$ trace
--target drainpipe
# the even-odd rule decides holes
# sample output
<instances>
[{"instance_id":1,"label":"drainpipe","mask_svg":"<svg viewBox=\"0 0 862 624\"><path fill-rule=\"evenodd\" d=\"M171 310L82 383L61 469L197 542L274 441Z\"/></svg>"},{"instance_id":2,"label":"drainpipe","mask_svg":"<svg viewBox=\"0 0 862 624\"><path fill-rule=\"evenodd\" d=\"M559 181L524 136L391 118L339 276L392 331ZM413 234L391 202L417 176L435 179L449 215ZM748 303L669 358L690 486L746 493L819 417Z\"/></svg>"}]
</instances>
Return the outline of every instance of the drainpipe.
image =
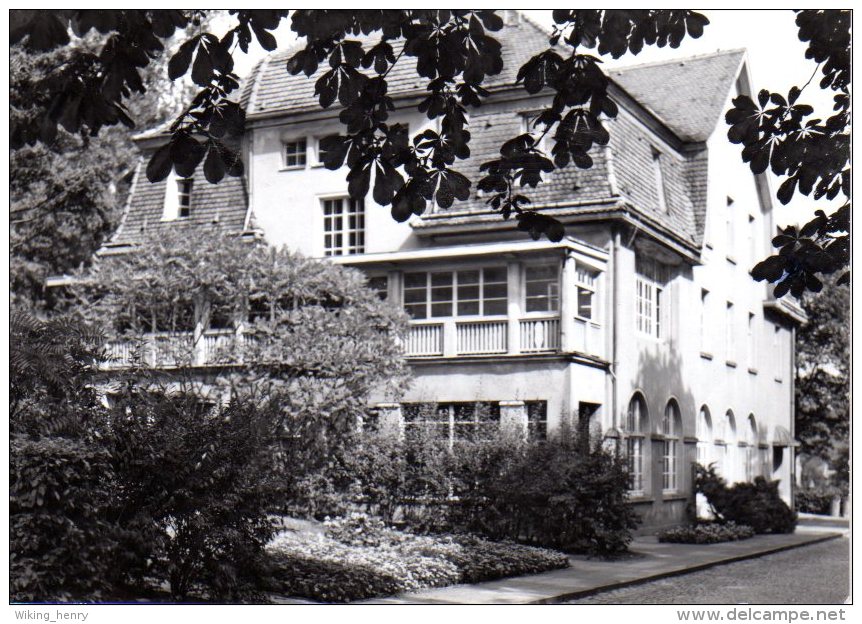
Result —
<instances>
[{"instance_id":1,"label":"drainpipe","mask_svg":"<svg viewBox=\"0 0 862 624\"><path fill-rule=\"evenodd\" d=\"M612 278L613 282L612 293L612 341L611 368L610 366L612 395L611 399L612 407L612 424L615 429L618 425L617 382L616 371L618 363L619 301L619 280L618 257L618 250L620 246L620 237L619 228L613 227L612 250Z\"/></svg>"}]
</instances>

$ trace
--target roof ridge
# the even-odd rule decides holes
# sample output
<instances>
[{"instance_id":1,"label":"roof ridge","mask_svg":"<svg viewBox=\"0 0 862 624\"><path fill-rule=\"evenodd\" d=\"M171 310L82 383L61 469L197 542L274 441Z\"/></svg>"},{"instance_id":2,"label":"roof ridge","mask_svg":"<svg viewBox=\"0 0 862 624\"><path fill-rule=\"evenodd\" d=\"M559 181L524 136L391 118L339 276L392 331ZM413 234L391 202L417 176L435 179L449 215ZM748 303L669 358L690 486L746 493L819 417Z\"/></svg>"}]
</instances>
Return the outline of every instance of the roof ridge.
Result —
<instances>
[{"instance_id":1,"label":"roof ridge","mask_svg":"<svg viewBox=\"0 0 862 624\"><path fill-rule=\"evenodd\" d=\"M608 69L608 73L618 73L650 67L673 64L682 62L705 59L720 56L728 56L732 54L748 52L746 47L739 47L726 50L717 50L713 52L674 58L663 60L646 62Z\"/></svg>"}]
</instances>

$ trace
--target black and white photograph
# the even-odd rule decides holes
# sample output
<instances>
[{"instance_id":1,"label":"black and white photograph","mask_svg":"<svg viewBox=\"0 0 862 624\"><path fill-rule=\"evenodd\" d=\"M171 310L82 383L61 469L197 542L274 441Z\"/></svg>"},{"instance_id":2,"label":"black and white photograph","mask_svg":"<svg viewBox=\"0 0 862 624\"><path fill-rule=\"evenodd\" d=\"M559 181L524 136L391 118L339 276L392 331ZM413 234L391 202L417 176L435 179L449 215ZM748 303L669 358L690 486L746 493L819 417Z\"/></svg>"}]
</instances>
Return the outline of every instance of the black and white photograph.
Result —
<instances>
[{"instance_id":1,"label":"black and white photograph","mask_svg":"<svg viewBox=\"0 0 862 624\"><path fill-rule=\"evenodd\" d=\"M333 9L9 8L8 514L8 621L143 622L308 617L310 605L351 605L351 617L405 618L384 605L424 605L417 618L431 605L561 605L545 616L626 621L655 604L659 622L744 620L845 621L851 613L851 9Z\"/></svg>"}]
</instances>

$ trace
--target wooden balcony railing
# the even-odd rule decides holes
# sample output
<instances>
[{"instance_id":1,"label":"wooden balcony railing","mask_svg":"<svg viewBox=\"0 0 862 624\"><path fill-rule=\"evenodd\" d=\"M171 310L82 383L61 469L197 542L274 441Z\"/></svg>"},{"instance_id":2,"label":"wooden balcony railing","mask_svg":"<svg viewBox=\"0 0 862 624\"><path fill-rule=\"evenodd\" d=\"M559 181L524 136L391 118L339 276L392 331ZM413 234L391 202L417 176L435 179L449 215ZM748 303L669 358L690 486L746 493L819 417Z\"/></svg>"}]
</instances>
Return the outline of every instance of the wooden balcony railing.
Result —
<instances>
[{"instance_id":1,"label":"wooden balcony railing","mask_svg":"<svg viewBox=\"0 0 862 624\"><path fill-rule=\"evenodd\" d=\"M552 318L529 318L520 320L520 340L521 352L527 353L554 352L560 350L561 345L560 326L560 320L557 316Z\"/></svg>"},{"instance_id":2,"label":"wooden balcony railing","mask_svg":"<svg viewBox=\"0 0 862 624\"><path fill-rule=\"evenodd\" d=\"M457 351L458 355L471 354L495 354L507 352L507 338L508 324L506 320L498 321L492 321L459 322L455 323L457 335Z\"/></svg>"}]
</instances>

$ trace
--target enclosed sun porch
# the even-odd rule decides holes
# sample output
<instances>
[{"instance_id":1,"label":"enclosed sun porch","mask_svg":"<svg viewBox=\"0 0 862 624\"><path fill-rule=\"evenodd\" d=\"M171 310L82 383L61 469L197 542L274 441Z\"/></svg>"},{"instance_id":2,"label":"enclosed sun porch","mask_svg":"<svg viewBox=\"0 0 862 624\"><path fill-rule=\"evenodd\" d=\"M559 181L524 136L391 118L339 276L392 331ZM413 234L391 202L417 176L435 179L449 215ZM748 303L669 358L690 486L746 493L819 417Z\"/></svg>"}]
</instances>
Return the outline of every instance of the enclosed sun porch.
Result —
<instances>
[{"instance_id":1,"label":"enclosed sun porch","mask_svg":"<svg viewBox=\"0 0 862 624\"><path fill-rule=\"evenodd\" d=\"M607 256L606 251L569 239L557 243L524 241L451 246L383 253L333 257L334 262L363 270L368 277L368 283L381 297L399 303L411 319L404 347L406 356L412 359L452 358L469 356L502 357L553 354L577 354L600 359L605 359L604 305Z\"/></svg>"}]
</instances>

